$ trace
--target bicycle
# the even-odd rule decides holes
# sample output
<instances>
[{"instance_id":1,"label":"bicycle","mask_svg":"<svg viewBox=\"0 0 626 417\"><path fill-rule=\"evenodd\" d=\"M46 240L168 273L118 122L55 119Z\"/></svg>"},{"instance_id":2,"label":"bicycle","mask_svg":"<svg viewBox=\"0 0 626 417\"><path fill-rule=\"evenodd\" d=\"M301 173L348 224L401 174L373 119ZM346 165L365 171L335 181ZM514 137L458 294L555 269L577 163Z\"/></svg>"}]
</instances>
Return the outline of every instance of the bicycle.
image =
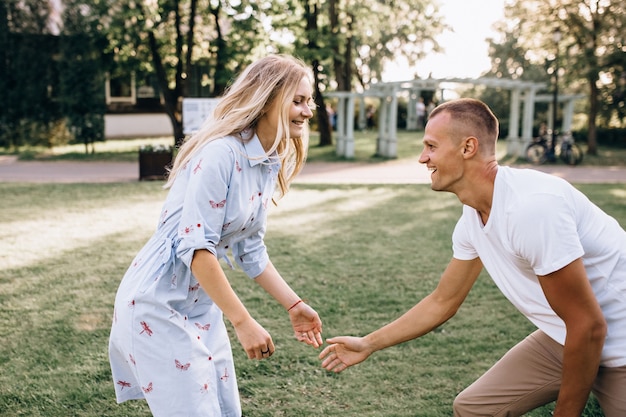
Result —
<instances>
[{"instance_id":1,"label":"bicycle","mask_svg":"<svg viewBox=\"0 0 626 417\"><path fill-rule=\"evenodd\" d=\"M549 161L552 162L558 157L564 162L570 165L578 165L583 160L583 151L576 143L571 133L567 131L565 134L557 136L557 141L554 154L550 159L552 137L550 133L545 134L533 139L526 150L526 156L527 160L534 164L538 165L543 164Z\"/></svg>"}]
</instances>

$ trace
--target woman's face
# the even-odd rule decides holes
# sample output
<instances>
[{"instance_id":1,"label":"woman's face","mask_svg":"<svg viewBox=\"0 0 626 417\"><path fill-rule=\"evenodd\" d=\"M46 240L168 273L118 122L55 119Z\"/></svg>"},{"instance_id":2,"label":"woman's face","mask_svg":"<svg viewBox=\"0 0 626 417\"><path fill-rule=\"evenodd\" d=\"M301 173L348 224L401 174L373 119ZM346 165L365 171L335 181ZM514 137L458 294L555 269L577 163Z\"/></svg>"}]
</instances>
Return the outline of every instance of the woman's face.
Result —
<instances>
[{"instance_id":1,"label":"woman's face","mask_svg":"<svg viewBox=\"0 0 626 417\"><path fill-rule=\"evenodd\" d=\"M289 131L287 136L293 138L301 137L305 126L307 122L313 115L311 107L313 104L312 93L312 89L308 78L304 77L299 83L293 98L289 109L288 118ZM273 141L276 135L280 112L282 111L282 103L275 101L267 112L259 120L257 127L257 133L262 142L265 140L269 141Z\"/></svg>"}]
</instances>

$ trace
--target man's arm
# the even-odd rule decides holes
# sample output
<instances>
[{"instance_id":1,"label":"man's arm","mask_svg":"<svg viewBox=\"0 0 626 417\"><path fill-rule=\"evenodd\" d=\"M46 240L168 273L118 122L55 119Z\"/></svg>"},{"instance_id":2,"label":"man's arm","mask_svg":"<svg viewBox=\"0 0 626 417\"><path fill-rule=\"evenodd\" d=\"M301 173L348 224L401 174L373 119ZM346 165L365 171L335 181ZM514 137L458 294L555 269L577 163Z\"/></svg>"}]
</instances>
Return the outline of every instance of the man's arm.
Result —
<instances>
[{"instance_id":1,"label":"man's arm","mask_svg":"<svg viewBox=\"0 0 626 417\"><path fill-rule=\"evenodd\" d=\"M565 416L579 416L583 411L599 367L601 354L606 336L607 326L602 312L593 292L581 259L579 258L563 268L550 274L538 277L546 298L555 312L565 323L567 333L564 346L562 377L562 382L554 413L554 417Z\"/></svg>"},{"instance_id":2,"label":"man's arm","mask_svg":"<svg viewBox=\"0 0 626 417\"><path fill-rule=\"evenodd\" d=\"M323 359L322 366L329 371L340 372L350 366L360 363L376 351L408 341L426 334L452 317L461 305L475 282L482 268L482 262L478 258L468 261L452 259L442 275L439 283L434 291L397 319L364 337L349 337L345 336L332 338L327 340L331 345L326 347L319 355Z\"/></svg>"}]
</instances>

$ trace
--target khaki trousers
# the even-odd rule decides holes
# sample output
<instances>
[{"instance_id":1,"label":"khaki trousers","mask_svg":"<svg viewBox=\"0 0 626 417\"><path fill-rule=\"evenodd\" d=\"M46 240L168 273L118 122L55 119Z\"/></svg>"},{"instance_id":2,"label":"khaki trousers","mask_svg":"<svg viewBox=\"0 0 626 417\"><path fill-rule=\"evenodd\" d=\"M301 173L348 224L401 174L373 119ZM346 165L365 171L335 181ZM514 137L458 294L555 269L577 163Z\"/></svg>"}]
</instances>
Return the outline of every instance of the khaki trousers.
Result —
<instances>
[{"instance_id":1,"label":"khaki trousers","mask_svg":"<svg viewBox=\"0 0 626 417\"><path fill-rule=\"evenodd\" d=\"M479 416L507 417L520 416L529 411L556 400L560 387L563 347L538 329L510 350L490 369L471 385L459 394L454 402L454 416L460 417ZM592 390L598 401L606 417L626 417L626 366L615 368L600 367L597 377Z\"/></svg>"}]
</instances>

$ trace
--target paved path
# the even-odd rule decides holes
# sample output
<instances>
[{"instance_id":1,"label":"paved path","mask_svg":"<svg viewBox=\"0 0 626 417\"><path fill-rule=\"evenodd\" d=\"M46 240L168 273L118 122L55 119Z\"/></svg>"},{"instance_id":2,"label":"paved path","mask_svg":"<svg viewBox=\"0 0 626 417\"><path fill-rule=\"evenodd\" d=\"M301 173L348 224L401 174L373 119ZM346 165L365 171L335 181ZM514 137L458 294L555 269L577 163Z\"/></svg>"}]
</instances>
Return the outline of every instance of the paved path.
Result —
<instances>
[{"instance_id":1,"label":"paved path","mask_svg":"<svg viewBox=\"0 0 626 417\"><path fill-rule=\"evenodd\" d=\"M70 183L78 183L129 182L138 181L139 175L138 162L113 162L37 161L17 161L15 157L0 156L0 182ZM339 162L331 163L308 163L298 177L295 183L350 184L411 184L430 183L430 174L426 168L415 159L405 159L374 163ZM542 166L520 165L520 167L533 168L556 175L574 183L626 183L626 167L574 167L556 164Z\"/></svg>"},{"instance_id":2,"label":"paved path","mask_svg":"<svg viewBox=\"0 0 626 417\"><path fill-rule=\"evenodd\" d=\"M425 165L419 163L417 159L408 159L404 160L396 160L379 163L352 163L348 162L334 163L311 163L306 165L296 182L305 183L328 183L332 184L349 183L386 183L407 184L430 183L430 174ZM576 167L561 165L547 166L516 165L525 168L532 168L556 175L574 183L626 183L626 167Z\"/></svg>"}]
</instances>

